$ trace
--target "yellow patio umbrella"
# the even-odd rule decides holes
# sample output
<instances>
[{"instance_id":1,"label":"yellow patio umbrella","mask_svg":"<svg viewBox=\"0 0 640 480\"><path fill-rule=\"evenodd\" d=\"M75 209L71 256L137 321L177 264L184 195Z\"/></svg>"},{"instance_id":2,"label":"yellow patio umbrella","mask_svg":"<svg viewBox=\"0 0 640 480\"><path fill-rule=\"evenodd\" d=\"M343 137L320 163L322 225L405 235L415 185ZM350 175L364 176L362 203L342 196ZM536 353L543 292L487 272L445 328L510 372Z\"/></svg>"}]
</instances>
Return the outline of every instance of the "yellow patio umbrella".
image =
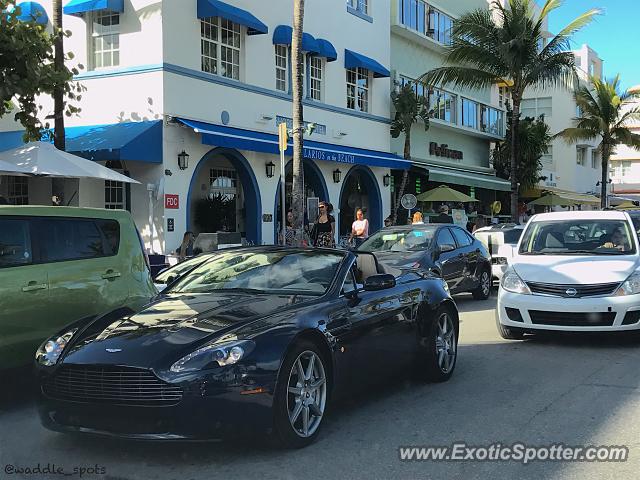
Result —
<instances>
[{"instance_id":1,"label":"yellow patio umbrella","mask_svg":"<svg viewBox=\"0 0 640 480\"><path fill-rule=\"evenodd\" d=\"M425 202L461 202L463 203L476 202L479 201L465 194L444 185L440 185L440 186L421 194L416 197L418 201Z\"/></svg>"},{"instance_id":2,"label":"yellow patio umbrella","mask_svg":"<svg viewBox=\"0 0 640 480\"><path fill-rule=\"evenodd\" d=\"M556 194L550 193L528 203L528 205L551 206L570 206L579 205L580 202L566 198Z\"/></svg>"},{"instance_id":3,"label":"yellow patio umbrella","mask_svg":"<svg viewBox=\"0 0 640 480\"><path fill-rule=\"evenodd\" d=\"M633 210L640 209L640 207L637 205L630 201L626 201L615 207L613 207L617 210Z\"/></svg>"}]
</instances>

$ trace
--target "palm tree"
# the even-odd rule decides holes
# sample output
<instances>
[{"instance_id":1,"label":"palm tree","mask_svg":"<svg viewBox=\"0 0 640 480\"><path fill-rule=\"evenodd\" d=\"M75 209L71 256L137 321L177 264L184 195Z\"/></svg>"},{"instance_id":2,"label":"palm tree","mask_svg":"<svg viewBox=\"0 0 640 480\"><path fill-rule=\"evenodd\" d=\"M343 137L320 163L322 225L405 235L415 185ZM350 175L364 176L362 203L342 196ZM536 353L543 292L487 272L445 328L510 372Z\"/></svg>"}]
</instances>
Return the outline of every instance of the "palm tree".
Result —
<instances>
[{"instance_id":1,"label":"palm tree","mask_svg":"<svg viewBox=\"0 0 640 480\"><path fill-rule=\"evenodd\" d=\"M62 72L64 69L64 46L63 41L64 37L63 28L63 17L62 0L53 0L53 7L54 46L54 64L56 72ZM65 150L66 145L65 136L64 113L65 108L64 97L64 85L60 84L56 84L53 92L54 108L54 145L60 150Z\"/></svg>"},{"instance_id":2,"label":"palm tree","mask_svg":"<svg viewBox=\"0 0 640 480\"><path fill-rule=\"evenodd\" d=\"M511 173L517 170L520 107L526 88L546 88L570 84L576 76L574 55L570 51L571 36L589 23L600 11L596 9L589 10L578 17L561 30L546 43L545 23L550 13L563 5L563 0L546 0L538 15L534 0L507 0L506 7L496 0L491 5L491 9L478 9L462 16L454 24L452 35L452 44L446 48L445 61L447 65L428 72L421 79L430 84L452 84L456 87L476 89L489 88L497 84L505 85L511 96L513 112L511 119L512 137L511 160ZM511 176L511 214L515 221L518 217L518 180L515 174Z\"/></svg>"},{"instance_id":3,"label":"palm tree","mask_svg":"<svg viewBox=\"0 0 640 480\"><path fill-rule=\"evenodd\" d=\"M391 94L391 98L395 111L395 116L391 124L391 134L393 138L397 138L404 132L404 151L403 156L405 160L411 161L411 130L414 124L420 119L424 120L425 131L429 130L429 120L433 113L429 108L429 101L427 97L417 95L414 84L410 82L403 86L398 90L393 90ZM408 170L404 170L401 183L395 199L393 217L393 224L396 224L401 197L403 196L408 178Z\"/></svg>"},{"instance_id":4,"label":"palm tree","mask_svg":"<svg viewBox=\"0 0 640 480\"><path fill-rule=\"evenodd\" d=\"M302 43L305 0L294 0L292 54L293 125L293 160L292 203L293 225L294 231L298 233L295 243L301 245L303 240L302 236L304 217L304 183L303 160L303 127L304 123L302 102L303 96L303 64Z\"/></svg>"},{"instance_id":5,"label":"palm tree","mask_svg":"<svg viewBox=\"0 0 640 480\"><path fill-rule=\"evenodd\" d=\"M575 126L562 131L557 136L563 138L569 143L575 143L580 140L590 140L601 139L598 148L602 156L601 169L601 207L606 209L609 160L617 145L623 144L631 147L640 148L640 135L633 133L628 126L629 121L640 120L640 107L631 107L631 103L640 97L638 93L633 94L628 92L620 93L619 88L619 74L613 79L606 82L592 76L589 81L590 85L582 84L577 87L573 95L580 112L580 116L574 119Z\"/></svg>"}]
</instances>

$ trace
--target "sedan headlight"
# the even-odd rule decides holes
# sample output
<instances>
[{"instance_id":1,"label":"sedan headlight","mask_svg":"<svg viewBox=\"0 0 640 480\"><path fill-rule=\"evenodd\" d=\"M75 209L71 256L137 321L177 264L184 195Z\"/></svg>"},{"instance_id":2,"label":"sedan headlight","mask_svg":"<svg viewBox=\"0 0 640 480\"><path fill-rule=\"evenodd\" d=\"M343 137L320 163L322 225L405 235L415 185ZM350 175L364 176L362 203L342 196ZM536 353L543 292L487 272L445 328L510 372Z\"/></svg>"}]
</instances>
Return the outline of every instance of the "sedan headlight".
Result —
<instances>
[{"instance_id":1,"label":"sedan headlight","mask_svg":"<svg viewBox=\"0 0 640 480\"><path fill-rule=\"evenodd\" d=\"M622 296L640 294L640 272L635 272L626 279L618 289L615 294L615 296Z\"/></svg>"},{"instance_id":2,"label":"sedan headlight","mask_svg":"<svg viewBox=\"0 0 640 480\"><path fill-rule=\"evenodd\" d=\"M42 344L36 353L36 360L39 365L46 366L52 366L57 363L62 353L68 344L70 340L77 331L77 329L74 329L59 336L54 336Z\"/></svg>"},{"instance_id":3,"label":"sedan headlight","mask_svg":"<svg viewBox=\"0 0 640 480\"><path fill-rule=\"evenodd\" d=\"M255 342L248 340L241 340L222 343L206 345L187 355L173 364L170 369L173 373L181 373L201 370L217 366L221 366L232 365L244 358L255 348Z\"/></svg>"},{"instance_id":4,"label":"sedan headlight","mask_svg":"<svg viewBox=\"0 0 640 480\"><path fill-rule=\"evenodd\" d=\"M532 293L529 288L523 280L519 277L515 271L511 270L506 273L502 278L501 287L505 290L509 292L528 295Z\"/></svg>"}]
</instances>

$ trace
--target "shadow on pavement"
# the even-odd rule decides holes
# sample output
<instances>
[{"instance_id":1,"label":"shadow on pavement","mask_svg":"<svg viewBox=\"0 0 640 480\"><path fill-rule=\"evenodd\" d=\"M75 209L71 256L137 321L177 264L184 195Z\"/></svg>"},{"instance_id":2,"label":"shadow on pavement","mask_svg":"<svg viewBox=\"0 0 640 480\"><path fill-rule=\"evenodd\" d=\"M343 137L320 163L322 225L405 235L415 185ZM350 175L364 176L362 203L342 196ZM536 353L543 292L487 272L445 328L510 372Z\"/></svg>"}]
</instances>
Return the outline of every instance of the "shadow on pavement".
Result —
<instances>
[{"instance_id":1,"label":"shadow on pavement","mask_svg":"<svg viewBox=\"0 0 640 480\"><path fill-rule=\"evenodd\" d=\"M30 367L23 368L4 371L0 371L0 414L1 412L17 408L22 408L26 405L33 403L36 390L32 368Z\"/></svg>"}]
</instances>

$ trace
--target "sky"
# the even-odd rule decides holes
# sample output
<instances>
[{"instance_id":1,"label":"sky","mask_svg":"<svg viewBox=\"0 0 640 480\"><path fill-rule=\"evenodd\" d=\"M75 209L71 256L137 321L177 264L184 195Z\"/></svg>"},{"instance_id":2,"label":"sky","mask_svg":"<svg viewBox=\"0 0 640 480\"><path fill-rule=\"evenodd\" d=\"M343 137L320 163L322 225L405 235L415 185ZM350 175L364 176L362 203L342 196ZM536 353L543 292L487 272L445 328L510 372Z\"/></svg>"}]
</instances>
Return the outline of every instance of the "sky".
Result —
<instances>
[{"instance_id":1,"label":"sky","mask_svg":"<svg viewBox=\"0 0 640 480\"><path fill-rule=\"evenodd\" d=\"M563 6L551 13L550 20L550 32L557 32L581 14L593 8L599 8L603 10L603 14L599 16L589 25L574 36L574 48L580 47L585 42L604 60L604 76L608 78L620 74L622 87L627 88L640 84L640 0L565 0Z\"/></svg>"}]
</instances>

